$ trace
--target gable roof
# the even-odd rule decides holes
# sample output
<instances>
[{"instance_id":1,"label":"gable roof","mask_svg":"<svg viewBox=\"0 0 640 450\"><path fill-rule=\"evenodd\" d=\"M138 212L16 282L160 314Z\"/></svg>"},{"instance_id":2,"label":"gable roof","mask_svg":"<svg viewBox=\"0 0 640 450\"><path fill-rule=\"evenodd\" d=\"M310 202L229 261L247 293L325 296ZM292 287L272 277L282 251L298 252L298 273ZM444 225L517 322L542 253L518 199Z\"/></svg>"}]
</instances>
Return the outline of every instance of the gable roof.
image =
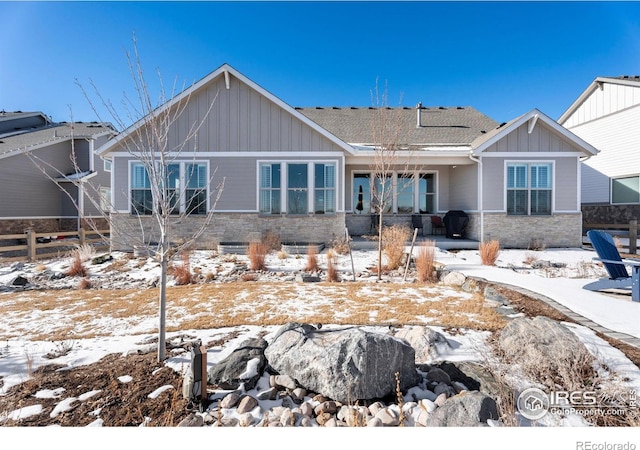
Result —
<instances>
[{"instance_id":1,"label":"gable roof","mask_svg":"<svg viewBox=\"0 0 640 450\"><path fill-rule=\"evenodd\" d=\"M603 83L616 84L640 88L640 76L635 76L601 77L597 77L568 108L560 117L558 120L558 124L563 124L579 107L596 89L601 88Z\"/></svg>"},{"instance_id":2,"label":"gable roof","mask_svg":"<svg viewBox=\"0 0 640 450\"><path fill-rule=\"evenodd\" d=\"M21 131L8 134L0 135L0 159L2 159L39 148L73 139L92 138L115 133L113 129L110 125L96 122L87 123L79 122L70 123L64 122L59 123L55 123L33 129L26 129Z\"/></svg>"},{"instance_id":3,"label":"gable roof","mask_svg":"<svg viewBox=\"0 0 640 450\"><path fill-rule=\"evenodd\" d=\"M353 149L348 144L329 132L327 129L323 128L268 91L239 72L228 64L225 63L202 79L154 110L157 113L165 111L215 80L219 77L224 76L227 82L230 74L262 95L272 102L298 119L347 152L353 154ZM145 124L144 118L142 118L100 147L97 151L100 156L104 156L108 153L120 142Z\"/></svg>"},{"instance_id":4,"label":"gable roof","mask_svg":"<svg viewBox=\"0 0 640 450\"><path fill-rule=\"evenodd\" d=\"M400 146L414 149L435 146L469 146L478 136L496 127L498 123L471 107L419 107L413 108L404 107L398 108L387 108L390 112L390 121L398 121L399 130ZM372 125L374 119L375 107L313 107L295 109L342 140L354 145L372 145L373 134Z\"/></svg>"},{"instance_id":5,"label":"gable roof","mask_svg":"<svg viewBox=\"0 0 640 450\"><path fill-rule=\"evenodd\" d=\"M570 131L563 127L555 121L537 109L534 109L508 122L502 124L498 127L479 137L472 143L473 149L472 155L477 156L493 144L502 139L510 133L529 121L530 127L533 128L539 122L543 123L551 129L581 148L586 157L596 155L599 151L594 147Z\"/></svg>"}]
</instances>

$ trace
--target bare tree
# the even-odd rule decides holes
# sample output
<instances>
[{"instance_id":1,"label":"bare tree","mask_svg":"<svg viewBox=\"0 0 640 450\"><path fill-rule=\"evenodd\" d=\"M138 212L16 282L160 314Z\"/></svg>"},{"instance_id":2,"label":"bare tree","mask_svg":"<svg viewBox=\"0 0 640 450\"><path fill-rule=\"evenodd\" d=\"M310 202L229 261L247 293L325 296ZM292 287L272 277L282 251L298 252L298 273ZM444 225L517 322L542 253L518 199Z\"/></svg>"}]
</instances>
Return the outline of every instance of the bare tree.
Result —
<instances>
[{"instance_id":1,"label":"bare tree","mask_svg":"<svg viewBox=\"0 0 640 450\"><path fill-rule=\"evenodd\" d=\"M185 112L190 100L190 91L183 86L182 92L187 95L179 95L175 81L169 96L166 92L161 74L157 72L160 87L157 102L153 99L143 70L136 39L133 35L133 54L127 51L126 56L135 94L134 100L123 93L122 113L103 95L94 83L90 83L97 101L91 97L80 82L76 81L93 111L101 122L113 123L116 128L123 131L118 145L143 165L152 198L144 197L133 201L131 212L137 220L137 226L132 226L126 221L115 222L110 212L104 214L113 230L116 226L120 235L126 237L129 243L147 248L152 238L145 227L147 219L153 221L158 234L158 242L153 250L160 262L161 270L159 284L158 325L158 362L166 358L166 296L169 262L171 255L192 245L211 223L215 207L224 187L224 177L216 187L214 183L215 169L203 187L191 188L188 181L177 186L170 185L173 163L178 159L185 161L181 155L187 148L191 151L197 151L197 136L211 111L217 98L217 93L208 106L206 112L191 124L183 138L173 145L170 136L176 123ZM209 208L201 225L188 239L183 239L179 246L171 241L171 226L185 219L193 212L205 208L208 203ZM88 196L93 204L100 209L100 195ZM98 106L107 111L110 120L102 120ZM180 200L188 197L186 208L180 209ZM210 203L206 197L207 186L211 187ZM69 177L69 182L79 183ZM114 210L113 205L109 205L109 211ZM75 162L76 171L81 170ZM199 176L192 172L189 176Z\"/></svg>"},{"instance_id":2,"label":"bare tree","mask_svg":"<svg viewBox=\"0 0 640 450\"><path fill-rule=\"evenodd\" d=\"M381 280L382 272L383 237L383 216L391 211L393 200L394 185L396 176L413 178L414 173L411 169L410 158L403 154L400 147L402 138L401 134L402 108L389 108L388 97L388 89L386 85L382 93L379 89L378 81L376 80L375 90L371 92L373 108L371 119L371 131L374 148L374 156L370 167L374 174L374 182L372 188L372 211L377 215L378 251L378 280ZM396 187L402 189L401 185Z\"/></svg>"}]
</instances>

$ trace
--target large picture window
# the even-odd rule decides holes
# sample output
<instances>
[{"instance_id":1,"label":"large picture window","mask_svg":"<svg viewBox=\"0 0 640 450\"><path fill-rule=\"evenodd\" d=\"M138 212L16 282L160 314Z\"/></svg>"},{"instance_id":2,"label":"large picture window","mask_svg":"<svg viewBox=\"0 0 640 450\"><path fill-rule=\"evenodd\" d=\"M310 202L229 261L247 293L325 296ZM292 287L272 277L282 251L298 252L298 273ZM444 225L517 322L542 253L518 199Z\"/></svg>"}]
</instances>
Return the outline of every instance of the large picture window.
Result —
<instances>
[{"instance_id":1,"label":"large picture window","mask_svg":"<svg viewBox=\"0 0 640 450\"><path fill-rule=\"evenodd\" d=\"M401 214L432 214L436 212L436 173L400 173L387 176L384 185L384 195L382 191L381 178L376 176L374 172L366 173L353 173L353 201L352 205L353 211L357 214L377 213L377 205L383 200L385 208L383 212L387 214L394 212Z\"/></svg>"},{"instance_id":2,"label":"large picture window","mask_svg":"<svg viewBox=\"0 0 640 450\"><path fill-rule=\"evenodd\" d=\"M611 180L611 201L615 204L619 204L640 203L640 176L631 176L627 177L615 178Z\"/></svg>"},{"instance_id":3,"label":"large picture window","mask_svg":"<svg viewBox=\"0 0 640 450\"><path fill-rule=\"evenodd\" d=\"M507 214L512 215L550 215L552 206L552 165L548 163L510 163L507 167Z\"/></svg>"}]
</instances>

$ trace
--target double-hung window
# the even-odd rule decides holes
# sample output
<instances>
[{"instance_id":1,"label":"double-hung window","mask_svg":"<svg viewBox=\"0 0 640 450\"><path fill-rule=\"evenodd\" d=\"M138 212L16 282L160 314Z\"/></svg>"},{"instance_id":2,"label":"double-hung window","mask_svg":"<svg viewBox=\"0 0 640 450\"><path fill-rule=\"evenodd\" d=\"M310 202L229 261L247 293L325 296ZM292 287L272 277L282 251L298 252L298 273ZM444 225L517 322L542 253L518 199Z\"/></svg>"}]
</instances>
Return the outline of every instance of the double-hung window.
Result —
<instances>
[{"instance_id":1,"label":"double-hung window","mask_svg":"<svg viewBox=\"0 0 640 450\"><path fill-rule=\"evenodd\" d=\"M552 165L549 163L509 163L507 166L507 214L512 215L550 215L552 206Z\"/></svg>"},{"instance_id":2,"label":"double-hung window","mask_svg":"<svg viewBox=\"0 0 640 450\"><path fill-rule=\"evenodd\" d=\"M316 163L315 166L314 177L315 181L314 198L314 210L316 214L335 213L335 190L336 186L335 173L335 164L330 164Z\"/></svg>"},{"instance_id":3,"label":"double-hung window","mask_svg":"<svg viewBox=\"0 0 640 450\"><path fill-rule=\"evenodd\" d=\"M281 164L277 163L273 164L260 164L260 197L259 201L261 214L279 214L281 210Z\"/></svg>"},{"instance_id":4,"label":"double-hung window","mask_svg":"<svg viewBox=\"0 0 640 450\"><path fill-rule=\"evenodd\" d=\"M207 214L207 198L206 194L207 178L207 168L206 164L189 163L185 165L185 172L186 196L185 201L187 214Z\"/></svg>"},{"instance_id":5,"label":"double-hung window","mask_svg":"<svg viewBox=\"0 0 640 450\"><path fill-rule=\"evenodd\" d=\"M419 213L424 214L430 214L435 213L435 197L436 193L435 188L435 173L425 173L420 175L418 182L419 186Z\"/></svg>"},{"instance_id":6,"label":"double-hung window","mask_svg":"<svg viewBox=\"0 0 640 450\"><path fill-rule=\"evenodd\" d=\"M143 164L137 163L131 165L131 214L148 215L153 213L153 200L150 181L145 167Z\"/></svg>"}]
</instances>

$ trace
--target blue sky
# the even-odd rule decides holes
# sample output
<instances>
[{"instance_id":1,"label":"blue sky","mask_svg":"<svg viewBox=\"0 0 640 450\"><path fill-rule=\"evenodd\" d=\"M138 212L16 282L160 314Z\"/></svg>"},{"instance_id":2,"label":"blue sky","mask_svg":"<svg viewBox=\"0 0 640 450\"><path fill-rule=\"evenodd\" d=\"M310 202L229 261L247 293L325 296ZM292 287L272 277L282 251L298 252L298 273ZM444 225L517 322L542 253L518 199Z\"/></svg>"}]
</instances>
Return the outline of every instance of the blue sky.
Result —
<instances>
[{"instance_id":1,"label":"blue sky","mask_svg":"<svg viewBox=\"0 0 640 450\"><path fill-rule=\"evenodd\" d=\"M88 86L92 79L103 95L119 105L123 92L133 92L124 51L132 51L132 32L136 34L147 78L155 80L155 69L159 69L165 84L191 84L226 62L292 106L371 106L376 79L388 85L389 105L472 106L496 120L507 121L536 107L556 120L596 76L640 75L640 2L363 2L150 2L0 2L0 110L44 111L58 121L69 120L71 111L75 120L97 120L74 80ZM157 92L156 82L151 83L152 92Z\"/></svg>"}]
</instances>

